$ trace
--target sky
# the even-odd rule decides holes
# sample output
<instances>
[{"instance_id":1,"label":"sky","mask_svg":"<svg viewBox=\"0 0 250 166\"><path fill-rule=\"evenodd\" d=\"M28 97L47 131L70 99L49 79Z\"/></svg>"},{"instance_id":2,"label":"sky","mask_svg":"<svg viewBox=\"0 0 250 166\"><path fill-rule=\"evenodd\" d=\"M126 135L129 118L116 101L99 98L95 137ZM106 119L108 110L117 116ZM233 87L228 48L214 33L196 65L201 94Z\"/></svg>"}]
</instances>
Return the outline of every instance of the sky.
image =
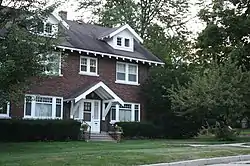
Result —
<instances>
[{"instance_id":1,"label":"sky","mask_svg":"<svg viewBox=\"0 0 250 166\"><path fill-rule=\"evenodd\" d=\"M57 12L61 10L67 11L68 13L68 19L71 20L75 20L78 18L82 16L82 19L87 22L89 17L91 16L91 14L90 12L86 12L83 14L80 12L78 12L76 11L78 4L76 0L67 0L67 2L63 3L60 7L56 9ZM196 35L203 30L205 26L196 16L199 10L199 7L196 5L191 5L190 10L190 18L192 18L188 23L187 25L188 29L192 31L194 35ZM199 2L199 0L190 0L192 4L196 4L194 3ZM50 2L53 2L55 0L50 0Z\"/></svg>"}]
</instances>

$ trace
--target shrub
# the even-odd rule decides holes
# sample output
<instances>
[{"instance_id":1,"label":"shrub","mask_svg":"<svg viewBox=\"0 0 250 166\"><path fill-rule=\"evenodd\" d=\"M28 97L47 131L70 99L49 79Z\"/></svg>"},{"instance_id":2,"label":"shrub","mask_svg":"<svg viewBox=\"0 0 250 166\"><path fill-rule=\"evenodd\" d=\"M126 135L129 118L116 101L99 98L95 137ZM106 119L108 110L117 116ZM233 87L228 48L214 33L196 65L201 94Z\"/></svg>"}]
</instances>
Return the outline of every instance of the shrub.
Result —
<instances>
[{"instance_id":1,"label":"shrub","mask_svg":"<svg viewBox=\"0 0 250 166\"><path fill-rule=\"evenodd\" d=\"M1 132L0 141L18 142L27 141L58 141L73 140L77 140L78 138L81 123L73 120L33 120L11 119L6 119L4 120L0 120L0 130Z\"/></svg>"},{"instance_id":2,"label":"shrub","mask_svg":"<svg viewBox=\"0 0 250 166\"><path fill-rule=\"evenodd\" d=\"M123 136L126 138L159 138L161 135L161 128L151 123L147 122L117 122L119 123L115 123L122 128L123 132Z\"/></svg>"},{"instance_id":3,"label":"shrub","mask_svg":"<svg viewBox=\"0 0 250 166\"><path fill-rule=\"evenodd\" d=\"M197 135L201 127L201 123L196 120L195 119L195 118L184 116L180 116L168 114L168 115L161 116L155 123L162 128L162 135L166 138L176 139L191 138Z\"/></svg>"},{"instance_id":4,"label":"shrub","mask_svg":"<svg viewBox=\"0 0 250 166\"><path fill-rule=\"evenodd\" d=\"M233 129L229 126L216 126L213 131L213 132L215 135L215 137L223 141L231 141L236 140L236 139L240 132L236 129Z\"/></svg>"}]
</instances>

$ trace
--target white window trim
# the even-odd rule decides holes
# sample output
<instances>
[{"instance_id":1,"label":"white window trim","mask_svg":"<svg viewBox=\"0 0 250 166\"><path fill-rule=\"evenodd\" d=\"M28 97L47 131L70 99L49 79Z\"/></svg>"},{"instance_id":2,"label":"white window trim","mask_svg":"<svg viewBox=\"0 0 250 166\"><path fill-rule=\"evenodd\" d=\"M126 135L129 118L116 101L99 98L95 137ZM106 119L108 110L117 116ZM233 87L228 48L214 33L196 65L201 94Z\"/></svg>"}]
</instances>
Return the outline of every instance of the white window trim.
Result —
<instances>
[{"instance_id":1,"label":"white window trim","mask_svg":"<svg viewBox=\"0 0 250 166\"><path fill-rule=\"evenodd\" d=\"M129 51L133 52L135 50L133 49L134 45L133 38L128 37L116 36L114 41L114 45L115 49L121 49L119 50ZM128 39L129 41L129 47L125 46L125 39ZM118 38L121 38L121 46L117 44Z\"/></svg>"},{"instance_id":2,"label":"white window trim","mask_svg":"<svg viewBox=\"0 0 250 166\"><path fill-rule=\"evenodd\" d=\"M26 119L63 119L63 97L51 96L43 95L39 95L27 94L25 95L24 104L24 114L23 118ZM36 101L33 99L32 98L31 105L31 115L25 115L26 111L26 98L27 96L31 96L33 98L37 97L35 96L43 97L47 97L52 98L52 117L36 117L35 114L35 107ZM56 99L61 99L61 117L56 117Z\"/></svg>"},{"instance_id":3,"label":"white window trim","mask_svg":"<svg viewBox=\"0 0 250 166\"><path fill-rule=\"evenodd\" d=\"M139 73L138 64L129 63L119 62L117 60L116 67L116 79L115 83L123 84L134 85L138 85L136 86L141 85L138 83L139 79L138 81L139 77ZM117 77L117 65L120 64L125 65L125 80L118 80ZM136 82L130 81L129 80L129 65L137 66L136 67L136 71L137 69L136 74Z\"/></svg>"},{"instance_id":4,"label":"white window trim","mask_svg":"<svg viewBox=\"0 0 250 166\"><path fill-rule=\"evenodd\" d=\"M7 104L7 113L5 114L1 114L0 112L0 119L4 119L7 118L5 119L10 118L10 102L5 103Z\"/></svg>"},{"instance_id":5,"label":"white window trim","mask_svg":"<svg viewBox=\"0 0 250 166\"><path fill-rule=\"evenodd\" d=\"M63 76L62 73L61 69L62 67L62 52L53 52L51 53L59 56L59 63L58 61L59 65L58 69L59 67L58 71L59 69L58 74L52 74L44 72L42 72L46 75L53 76ZM49 63L47 62L41 62L44 63Z\"/></svg>"},{"instance_id":6,"label":"white window trim","mask_svg":"<svg viewBox=\"0 0 250 166\"><path fill-rule=\"evenodd\" d=\"M127 104L131 105L131 121L129 122L140 122L141 108L141 107L140 103L136 103L126 102L123 104ZM116 119L114 120L112 120L112 115L110 112L110 123L113 124L117 122L123 122L121 121L120 121L119 117L121 116L119 116L120 112L120 105L118 104L115 105L116 115ZM138 121L135 121L135 105L138 105Z\"/></svg>"},{"instance_id":7,"label":"white window trim","mask_svg":"<svg viewBox=\"0 0 250 166\"><path fill-rule=\"evenodd\" d=\"M79 73L81 75L95 76L99 76L98 73L98 60L99 59L90 57L84 56L80 56L80 60ZM86 58L87 60L87 72L83 71L81 71L81 60L82 58ZM96 72L94 73L95 72L90 72L90 61L91 59L96 61Z\"/></svg>"}]
</instances>

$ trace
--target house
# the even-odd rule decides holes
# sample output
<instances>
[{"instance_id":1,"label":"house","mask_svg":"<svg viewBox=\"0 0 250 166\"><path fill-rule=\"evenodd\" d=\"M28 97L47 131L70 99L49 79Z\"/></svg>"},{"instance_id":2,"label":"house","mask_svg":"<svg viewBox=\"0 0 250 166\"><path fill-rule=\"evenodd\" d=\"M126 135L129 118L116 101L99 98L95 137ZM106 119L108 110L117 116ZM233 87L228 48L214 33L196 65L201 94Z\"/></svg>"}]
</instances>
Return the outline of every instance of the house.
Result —
<instances>
[{"instance_id":1,"label":"house","mask_svg":"<svg viewBox=\"0 0 250 166\"><path fill-rule=\"evenodd\" d=\"M50 77L36 78L25 95L24 103L22 106L8 105L0 110L0 117L20 117L30 119L42 118L46 119L50 118L55 119L73 119L80 120L91 126L91 132L107 131L109 124L119 121L139 121L143 119L144 115L144 102L143 97L140 92L141 85L147 77L149 68L154 65L163 65L164 63L142 46L143 40L129 25L125 25L115 28L108 28L76 21L71 21L66 19L67 12L59 12L58 15L54 13L45 21L37 32L39 35L50 36L56 35L61 27L64 36L60 41L60 45L56 46L51 54L48 61L44 62L44 73Z\"/></svg>"}]
</instances>

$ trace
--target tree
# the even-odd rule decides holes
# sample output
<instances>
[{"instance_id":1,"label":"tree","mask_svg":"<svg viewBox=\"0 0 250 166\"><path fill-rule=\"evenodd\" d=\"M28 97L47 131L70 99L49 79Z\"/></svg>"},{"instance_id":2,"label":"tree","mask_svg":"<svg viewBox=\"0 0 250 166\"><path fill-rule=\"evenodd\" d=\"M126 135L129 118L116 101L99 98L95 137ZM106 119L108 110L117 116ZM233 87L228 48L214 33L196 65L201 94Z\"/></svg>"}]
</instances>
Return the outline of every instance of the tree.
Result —
<instances>
[{"instance_id":1,"label":"tree","mask_svg":"<svg viewBox=\"0 0 250 166\"><path fill-rule=\"evenodd\" d=\"M164 68L162 67L156 68L150 71L150 75L146 82L142 86L142 90L145 101L145 111L147 120L152 122L163 129L162 135L168 138L189 138L195 136L198 132L198 130L201 126L200 122L196 120L193 116L180 116L176 114L172 106L172 103L170 99L168 89L171 89L172 86L177 87L177 84L184 85L190 80L189 75L192 70L192 66L188 66L184 64L176 66L167 64Z\"/></svg>"},{"instance_id":2,"label":"tree","mask_svg":"<svg viewBox=\"0 0 250 166\"><path fill-rule=\"evenodd\" d=\"M1 35L0 42L0 102L4 103L8 101L13 101L18 102L21 97L23 97L23 92L28 86L31 83L30 80L33 77L41 75L43 66L41 62L47 59L40 55L47 54L51 51L52 47L56 42L52 38L42 37L30 32L31 30L38 27L38 22L45 18L54 9L54 5L44 8L45 3L41 3L44 2L39 0L33 1L11 0L4 3L3 5L3 1L0 1L0 35Z\"/></svg>"},{"instance_id":3,"label":"tree","mask_svg":"<svg viewBox=\"0 0 250 166\"><path fill-rule=\"evenodd\" d=\"M193 72L191 76L191 80L185 85L180 85L176 88L168 90L172 105L172 107L176 110L178 114L182 115L186 115L190 114L197 117L203 121L209 120L213 120L218 122L226 126L234 123L235 119L241 119L246 114L248 109L250 105L249 98L250 93L249 89L250 79L250 72L246 71L241 67L237 67L236 63L232 63L232 61L227 61L223 64L219 64L216 62L211 63L208 67L198 72Z\"/></svg>"},{"instance_id":4,"label":"tree","mask_svg":"<svg viewBox=\"0 0 250 166\"><path fill-rule=\"evenodd\" d=\"M189 33L186 28L185 25L188 20L188 9L189 5L188 1L184 0L141 0L137 1L133 0L108 0L104 3L99 0L89 0L85 1L80 1L79 9L91 10L94 16L91 20L92 22L108 27L112 27L121 25L125 24L129 24L133 29L135 29L144 40L144 45L151 51L156 55L167 61L167 62L172 61L171 55L176 54L176 49L188 52L190 44L187 40L186 37ZM169 47L170 45L175 47Z\"/></svg>"},{"instance_id":5,"label":"tree","mask_svg":"<svg viewBox=\"0 0 250 166\"><path fill-rule=\"evenodd\" d=\"M219 64L231 58L239 64L237 65L244 65L248 71L250 68L250 63L249 54L250 48L249 39L250 29L248 28L250 25L250 1L230 0L215 0L210 4L199 12L199 16L206 24L206 28L199 35L197 42L197 50L198 58L195 60L201 63L208 62L216 59Z\"/></svg>"}]
</instances>

